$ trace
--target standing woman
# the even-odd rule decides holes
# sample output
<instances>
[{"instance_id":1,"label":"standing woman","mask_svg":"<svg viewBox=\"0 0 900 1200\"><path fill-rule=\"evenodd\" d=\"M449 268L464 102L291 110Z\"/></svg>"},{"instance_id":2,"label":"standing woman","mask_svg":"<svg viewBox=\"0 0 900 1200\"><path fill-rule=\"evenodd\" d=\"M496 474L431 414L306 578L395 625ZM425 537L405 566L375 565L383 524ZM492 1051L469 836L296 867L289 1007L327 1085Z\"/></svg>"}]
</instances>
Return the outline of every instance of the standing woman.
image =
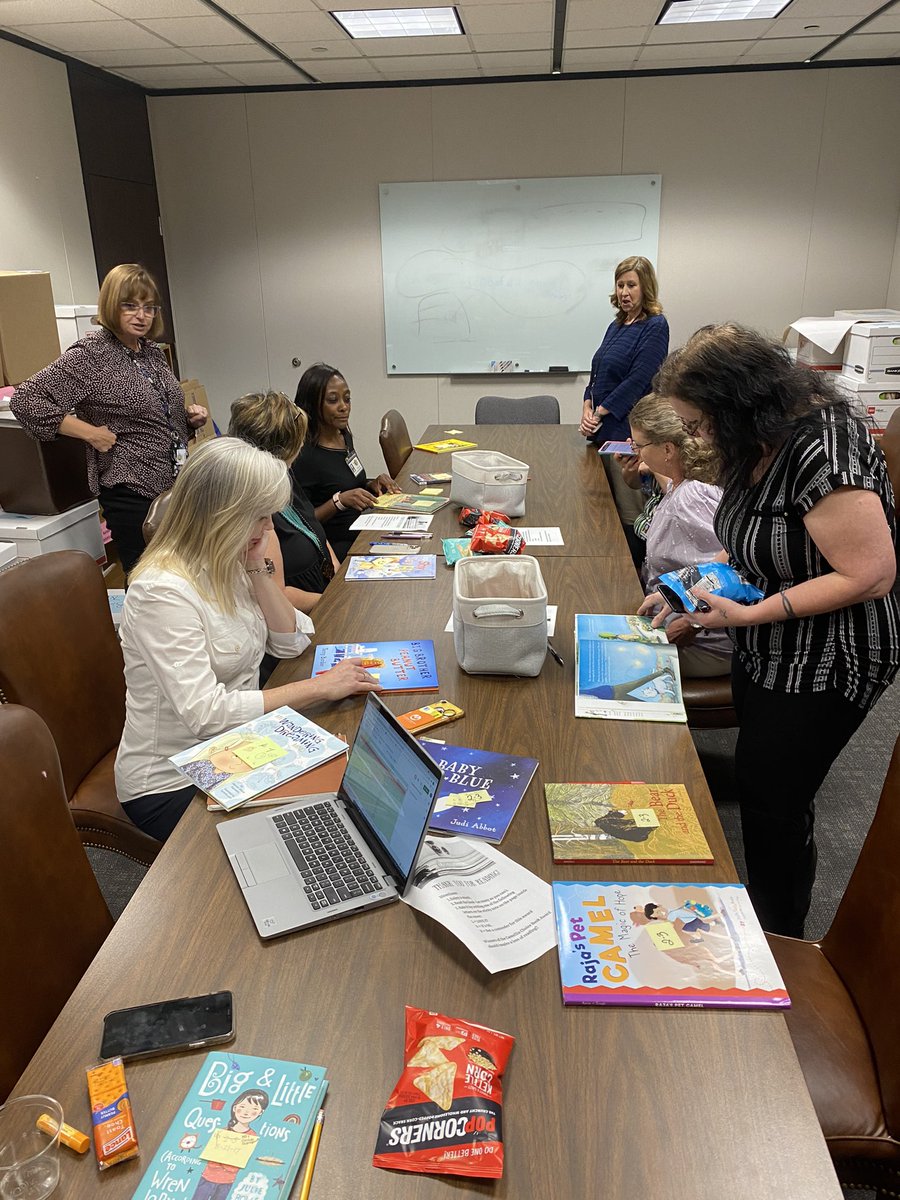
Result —
<instances>
[{"instance_id":1,"label":"standing woman","mask_svg":"<svg viewBox=\"0 0 900 1200\"><path fill-rule=\"evenodd\" d=\"M291 471L313 505L316 517L323 527L338 559L342 562L356 536L349 528L360 513L371 507L377 495L400 490L386 473L369 479L355 449L349 426L351 403L350 390L342 374L336 368L318 362L306 370L299 381L295 401L306 414L308 422L307 440Z\"/></svg>"},{"instance_id":2,"label":"standing woman","mask_svg":"<svg viewBox=\"0 0 900 1200\"><path fill-rule=\"evenodd\" d=\"M186 460L188 439L207 421L207 410L201 406L185 407L183 393L155 339L163 329L159 291L150 274L139 264L120 264L107 273L100 290L97 320L102 329L75 342L60 358L17 387L9 406L23 427L37 439L48 442L60 435L80 439L86 443L88 478L93 495L97 495L127 576L145 547L141 527L155 497L172 487L176 474Z\"/></svg>"},{"instance_id":3,"label":"standing woman","mask_svg":"<svg viewBox=\"0 0 900 1200\"><path fill-rule=\"evenodd\" d=\"M665 362L654 384L682 419L686 432L708 439L719 453L724 491L714 528L734 567L766 595L758 604L747 606L699 592L712 610L690 618L707 629L729 628L735 647L732 676L735 705L740 721L735 764L751 898L765 930L801 938L815 876L814 799L835 758L898 672L900 661L900 606L891 591L896 576L894 499L883 458L864 427L823 374L795 367L784 349L752 331L730 324L701 330Z\"/></svg>"}]
</instances>

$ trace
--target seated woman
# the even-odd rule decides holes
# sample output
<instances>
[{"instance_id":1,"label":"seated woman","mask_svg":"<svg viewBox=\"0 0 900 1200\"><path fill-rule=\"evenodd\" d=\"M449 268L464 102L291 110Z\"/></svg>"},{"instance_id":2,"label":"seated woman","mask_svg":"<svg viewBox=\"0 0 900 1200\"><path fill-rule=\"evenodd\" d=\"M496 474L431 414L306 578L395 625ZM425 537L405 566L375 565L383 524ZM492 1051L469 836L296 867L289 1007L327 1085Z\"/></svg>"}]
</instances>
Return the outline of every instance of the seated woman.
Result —
<instances>
[{"instance_id":1,"label":"seated woman","mask_svg":"<svg viewBox=\"0 0 900 1200\"><path fill-rule=\"evenodd\" d=\"M283 705L298 707L379 689L377 681L360 666L360 659L348 659L324 674L260 692L257 672L265 649L282 659L297 656L308 645L313 623L292 605L274 578L274 567L264 556L272 526L271 512L283 510L291 495L286 464L236 438L219 438L198 449L178 475L158 531L132 573L120 629L126 677L126 721L114 768L118 796L131 820L150 835L165 841L188 806L195 790L168 760L169 756Z\"/></svg>"},{"instance_id":2,"label":"seated woman","mask_svg":"<svg viewBox=\"0 0 900 1200\"><path fill-rule=\"evenodd\" d=\"M721 488L712 484L718 472L717 457L709 445L686 434L681 421L668 402L651 393L639 402L630 413L631 440L643 469L651 471L662 492L646 528L646 555L640 572L645 592L654 592L660 576L669 571L723 557L723 550L712 527L721 497ZM731 667L732 643L725 630L701 630L687 617L679 615L666 624L668 640L679 647L680 670L685 677L707 677L727 674Z\"/></svg>"},{"instance_id":3,"label":"seated woman","mask_svg":"<svg viewBox=\"0 0 900 1200\"><path fill-rule=\"evenodd\" d=\"M273 514L274 533L270 535L268 552L275 565L275 578L285 587L286 593L295 607L306 613L311 612L334 574L338 563L309 499L294 479L291 498L281 511ZM305 412L294 404L281 392L247 394L232 403L228 434L268 452L291 466L303 447L308 424Z\"/></svg>"},{"instance_id":4,"label":"seated woman","mask_svg":"<svg viewBox=\"0 0 900 1200\"><path fill-rule=\"evenodd\" d=\"M356 535L349 529L360 513L371 507L377 495L400 490L386 473L369 479L355 450L349 423L351 404L349 387L339 371L325 363L317 363L306 370L298 383L295 402L306 414L308 421L307 441L292 469L292 477L299 483L314 506L316 518L321 522L339 560L343 561Z\"/></svg>"}]
</instances>

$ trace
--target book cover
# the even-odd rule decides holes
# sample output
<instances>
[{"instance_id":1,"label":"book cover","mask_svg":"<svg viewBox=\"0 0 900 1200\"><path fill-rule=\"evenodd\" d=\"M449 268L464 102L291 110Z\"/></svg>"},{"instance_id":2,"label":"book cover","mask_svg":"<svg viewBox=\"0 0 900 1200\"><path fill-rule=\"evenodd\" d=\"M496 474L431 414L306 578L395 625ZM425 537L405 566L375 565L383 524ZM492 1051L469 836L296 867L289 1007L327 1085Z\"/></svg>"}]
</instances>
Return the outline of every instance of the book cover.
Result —
<instances>
[{"instance_id":1,"label":"book cover","mask_svg":"<svg viewBox=\"0 0 900 1200\"><path fill-rule=\"evenodd\" d=\"M481 838L494 843L502 841L539 763L531 758L441 743L430 739L422 739L422 743L444 774L430 826L432 830Z\"/></svg>"},{"instance_id":2,"label":"book cover","mask_svg":"<svg viewBox=\"0 0 900 1200\"><path fill-rule=\"evenodd\" d=\"M345 577L346 581L413 579L434 579L436 575L436 555L403 554L399 555L386 554L377 555L351 556Z\"/></svg>"},{"instance_id":3,"label":"book cover","mask_svg":"<svg viewBox=\"0 0 900 1200\"><path fill-rule=\"evenodd\" d=\"M449 438L428 443L420 444L416 444L415 448L437 454L442 454L467 449L476 448L478 444L454 438Z\"/></svg>"},{"instance_id":4,"label":"book cover","mask_svg":"<svg viewBox=\"0 0 900 1200\"><path fill-rule=\"evenodd\" d=\"M193 783L229 811L292 779L346 752L348 743L321 728L291 708L284 706L172 756L169 760Z\"/></svg>"},{"instance_id":5,"label":"book cover","mask_svg":"<svg viewBox=\"0 0 900 1200\"><path fill-rule=\"evenodd\" d=\"M580 717L686 723L687 718L683 703L677 647L668 644L664 630L653 630L646 618L634 616L578 614L576 618L575 641L576 669L575 716Z\"/></svg>"},{"instance_id":6,"label":"book cover","mask_svg":"<svg viewBox=\"0 0 900 1200\"><path fill-rule=\"evenodd\" d=\"M442 472L438 473L410 473L410 480L417 485L423 487L438 484L446 484L451 482L453 476L449 473Z\"/></svg>"},{"instance_id":7,"label":"book cover","mask_svg":"<svg viewBox=\"0 0 900 1200\"><path fill-rule=\"evenodd\" d=\"M374 507L383 511L430 514L436 513L450 503L449 498L440 496L433 496L397 493L385 493L376 498Z\"/></svg>"},{"instance_id":8,"label":"book cover","mask_svg":"<svg viewBox=\"0 0 900 1200\"><path fill-rule=\"evenodd\" d=\"M299 1063L213 1051L206 1058L158 1149L151 1158L132 1200L153 1200L173 1196L230 1196L237 1200L286 1200L298 1170L328 1084L324 1068Z\"/></svg>"},{"instance_id":9,"label":"book cover","mask_svg":"<svg viewBox=\"0 0 900 1200\"><path fill-rule=\"evenodd\" d=\"M592 1004L734 1008L788 1008L791 1002L744 886L739 884L553 882L563 1000L565 1004Z\"/></svg>"},{"instance_id":10,"label":"book cover","mask_svg":"<svg viewBox=\"0 0 900 1200\"><path fill-rule=\"evenodd\" d=\"M544 786L553 850L553 861L557 863L640 861L661 864L708 864L714 860L687 791L682 784L669 784L592 782L588 783L549 783Z\"/></svg>"},{"instance_id":11,"label":"book cover","mask_svg":"<svg viewBox=\"0 0 900 1200\"><path fill-rule=\"evenodd\" d=\"M335 758L265 792L253 799L245 802L241 807L249 809L260 807L286 804L294 800L313 795L337 793L349 758L345 750ZM207 811L225 812L222 805L207 795Z\"/></svg>"},{"instance_id":12,"label":"book cover","mask_svg":"<svg viewBox=\"0 0 900 1200\"><path fill-rule=\"evenodd\" d=\"M330 669L348 657L362 658L362 664L369 673L377 678L386 692L437 691L439 686L433 640L421 640L360 643L323 644L316 647L312 673L314 676Z\"/></svg>"}]
</instances>

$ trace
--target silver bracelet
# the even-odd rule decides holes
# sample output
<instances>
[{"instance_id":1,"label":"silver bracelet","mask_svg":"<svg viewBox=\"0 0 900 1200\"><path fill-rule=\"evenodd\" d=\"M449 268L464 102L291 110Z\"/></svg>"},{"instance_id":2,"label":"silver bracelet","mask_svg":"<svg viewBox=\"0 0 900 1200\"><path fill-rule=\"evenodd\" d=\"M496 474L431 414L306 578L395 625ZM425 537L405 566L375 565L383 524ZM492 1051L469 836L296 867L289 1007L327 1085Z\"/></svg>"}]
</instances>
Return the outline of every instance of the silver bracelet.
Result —
<instances>
[{"instance_id":1,"label":"silver bracelet","mask_svg":"<svg viewBox=\"0 0 900 1200\"><path fill-rule=\"evenodd\" d=\"M273 561L269 558L265 558L264 562L264 566L251 568L244 567L247 575L253 575L264 574L270 577L275 575L275 566Z\"/></svg>"},{"instance_id":2,"label":"silver bracelet","mask_svg":"<svg viewBox=\"0 0 900 1200\"><path fill-rule=\"evenodd\" d=\"M781 592L781 597L784 610L788 618L796 619L796 614L787 596L786 590Z\"/></svg>"}]
</instances>

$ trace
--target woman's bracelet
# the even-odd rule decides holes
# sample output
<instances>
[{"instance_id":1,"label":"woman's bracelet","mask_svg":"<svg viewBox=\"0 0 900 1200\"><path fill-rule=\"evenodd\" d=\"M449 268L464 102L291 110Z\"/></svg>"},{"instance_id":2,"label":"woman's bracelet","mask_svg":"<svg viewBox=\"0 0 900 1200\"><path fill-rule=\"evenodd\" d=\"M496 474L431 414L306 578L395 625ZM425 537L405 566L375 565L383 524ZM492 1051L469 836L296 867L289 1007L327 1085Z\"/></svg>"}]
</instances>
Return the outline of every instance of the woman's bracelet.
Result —
<instances>
[{"instance_id":1,"label":"woman's bracelet","mask_svg":"<svg viewBox=\"0 0 900 1200\"><path fill-rule=\"evenodd\" d=\"M245 570L248 575L253 575L264 574L271 577L275 575L275 566L273 561L269 558L265 558L263 566L250 568L245 566Z\"/></svg>"},{"instance_id":2,"label":"woman's bracelet","mask_svg":"<svg viewBox=\"0 0 900 1200\"><path fill-rule=\"evenodd\" d=\"M340 498L341 494L339 490L332 496L332 502L334 505L337 512L342 512L346 511L346 506L342 503Z\"/></svg>"},{"instance_id":3,"label":"woman's bracelet","mask_svg":"<svg viewBox=\"0 0 900 1200\"><path fill-rule=\"evenodd\" d=\"M784 610L788 618L796 619L796 615L789 599L788 599L786 591L781 591L781 597Z\"/></svg>"}]
</instances>

